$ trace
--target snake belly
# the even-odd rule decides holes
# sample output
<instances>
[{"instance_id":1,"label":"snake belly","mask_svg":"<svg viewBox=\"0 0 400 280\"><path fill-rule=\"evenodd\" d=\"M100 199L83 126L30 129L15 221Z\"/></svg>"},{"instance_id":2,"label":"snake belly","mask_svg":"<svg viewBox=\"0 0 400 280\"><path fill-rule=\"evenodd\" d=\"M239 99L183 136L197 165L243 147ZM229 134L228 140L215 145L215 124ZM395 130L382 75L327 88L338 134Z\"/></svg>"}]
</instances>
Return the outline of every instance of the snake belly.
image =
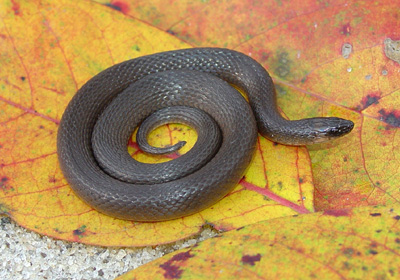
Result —
<instances>
[{"instance_id":1,"label":"snake belly","mask_svg":"<svg viewBox=\"0 0 400 280\"><path fill-rule=\"evenodd\" d=\"M286 124L277 110L273 83L267 71L253 59L241 53L232 50L213 48L195 48L159 53L129 60L113 66L97 74L78 90L63 114L58 133L57 146L60 165L66 179L76 194L95 209L107 215L118 218L139 221L158 221L174 219L192 214L211 206L230 192L237 184L251 160L255 148L257 136L257 126L262 135L274 140L290 141L283 128L288 126L289 131L296 130ZM174 106L183 106L202 110L213 118L221 131L222 139L218 148L208 161L190 171L191 173L181 176L178 169L167 169L170 176L165 181L158 179L152 183L151 179L157 172L157 165L137 163L128 153L126 147L129 139L135 128L149 116L158 110L167 110ZM115 176L103 168L96 158L103 158L106 163L108 156L116 158L124 158L125 162L113 164L119 176ZM125 182L119 177L129 177L124 167L131 163L143 174ZM191 164L197 155L187 153L179 158L183 166ZM249 103L235 90L228 84L232 84L244 91L248 98ZM115 146L125 148L124 154L111 152ZM98 118L104 114L101 124L97 124ZM118 122L124 123L124 127L118 126ZM96 145L92 144L92 140L97 140ZM119 110L125 110L122 115ZM96 146L96 157L94 152Z\"/></svg>"}]
</instances>

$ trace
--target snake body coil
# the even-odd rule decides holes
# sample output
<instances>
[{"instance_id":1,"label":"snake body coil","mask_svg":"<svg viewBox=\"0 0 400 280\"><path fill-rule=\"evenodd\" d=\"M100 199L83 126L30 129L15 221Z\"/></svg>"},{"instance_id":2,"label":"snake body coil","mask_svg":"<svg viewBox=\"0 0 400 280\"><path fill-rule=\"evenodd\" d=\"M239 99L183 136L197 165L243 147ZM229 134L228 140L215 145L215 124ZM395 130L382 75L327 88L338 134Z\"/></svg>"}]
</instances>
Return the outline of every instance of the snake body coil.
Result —
<instances>
[{"instance_id":1,"label":"snake body coil","mask_svg":"<svg viewBox=\"0 0 400 280\"><path fill-rule=\"evenodd\" d=\"M63 115L58 133L58 151L60 166L68 182L78 196L99 211L114 217L139 221L157 221L173 219L195 213L212 205L232 190L242 176L252 157L256 145L257 131L270 140L289 145L305 145L324 141L344 135L352 130L353 122L337 118L317 118L289 121L282 118L277 110L273 83L265 69L253 59L241 53L232 50L212 48L198 48L159 53L130 60L108 68L92 78L76 93ZM168 148L157 148L147 145L146 136L154 127L171 122L187 123L198 131L198 141L189 152L175 160L160 164L146 164L135 161L127 152L127 143L134 129L141 123L137 141L142 149L149 152L162 153L178 149L184 143ZM235 90L229 84L235 85L246 93L249 103Z\"/></svg>"}]
</instances>

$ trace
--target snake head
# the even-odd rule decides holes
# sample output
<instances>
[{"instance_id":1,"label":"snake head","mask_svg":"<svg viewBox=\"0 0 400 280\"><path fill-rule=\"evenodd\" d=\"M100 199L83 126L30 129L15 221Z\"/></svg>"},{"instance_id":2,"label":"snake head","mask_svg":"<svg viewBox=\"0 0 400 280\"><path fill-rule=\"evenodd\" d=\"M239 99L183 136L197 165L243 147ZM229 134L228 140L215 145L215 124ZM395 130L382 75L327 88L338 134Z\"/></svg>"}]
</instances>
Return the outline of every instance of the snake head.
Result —
<instances>
[{"instance_id":1,"label":"snake head","mask_svg":"<svg viewBox=\"0 0 400 280\"><path fill-rule=\"evenodd\" d=\"M308 128L304 130L309 132L307 137L309 142L307 144L321 143L333 139L340 137L349 133L353 129L354 125L352 121L334 117L320 118L315 118L307 119Z\"/></svg>"},{"instance_id":2,"label":"snake head","mask_svg":"<svg viewBox=\"0 0 400 280\"><path fill-rule=\"evenodd\" d=\"M262 135L270 140L281 144L299 146L320 143L335 139L347 134L353 129L354 125L352 121L334 117L318 117L314 118L310 118L297 120L286 120L278 126L271 129L266 125L262 126L268 128L265 130L260 130Z\"/></svg>"}]
</instances>

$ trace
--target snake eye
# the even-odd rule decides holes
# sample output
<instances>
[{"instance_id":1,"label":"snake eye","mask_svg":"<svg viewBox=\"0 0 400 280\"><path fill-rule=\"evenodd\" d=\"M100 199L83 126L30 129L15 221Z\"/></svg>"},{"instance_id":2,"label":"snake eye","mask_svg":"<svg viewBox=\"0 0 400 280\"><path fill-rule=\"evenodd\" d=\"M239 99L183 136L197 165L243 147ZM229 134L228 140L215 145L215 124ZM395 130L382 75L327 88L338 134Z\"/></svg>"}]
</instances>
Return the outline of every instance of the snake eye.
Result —
<instances>
[{"instance_id":1,"label":"snake eye","mask_svg":"<svg viewBox=\"0 0 400 280\"><path fill-rule=\"evenodd\" d=\"M326 136L331 137L338 137L344 135L348 133L353 129L354 125L355 124L351 121L338 118L333 118L336 120L332 120L333 122L331 127L325 131Z\"/></svg>"}]
</instances>

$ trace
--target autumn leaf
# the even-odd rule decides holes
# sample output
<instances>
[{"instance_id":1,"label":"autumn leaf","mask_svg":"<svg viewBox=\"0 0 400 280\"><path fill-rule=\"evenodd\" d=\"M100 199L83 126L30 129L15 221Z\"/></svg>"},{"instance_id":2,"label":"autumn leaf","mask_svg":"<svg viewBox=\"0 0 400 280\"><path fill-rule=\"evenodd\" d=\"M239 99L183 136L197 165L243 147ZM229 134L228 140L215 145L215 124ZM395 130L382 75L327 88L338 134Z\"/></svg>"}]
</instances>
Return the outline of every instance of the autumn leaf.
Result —
<instances>
[{"instance_id":1,"label":"autumn leaf","mask_svg":"<svg viewBox=\"0 0 400 280\"><path fill-rule=\"evenodd\" d=\"M311 1L306 5L301 1L261 1L257 4L237 1L177 1L164 8L161 1L138 2L116 1L100 4L87 1L38 1L20 2L1 0L0 5L0 114L0 209L24 227L61 239L104 245L140 246L166 243L185 238L198 232L206 223L223 232L268 219L311 212L317 210L374 204L390 204L398 200L396 147L398 88L398 63L385 56L384 43L389 36L396 40L396 4L388 1L381 5L343 1ZM259 136L257 151L245 177L229 195L212 207L190 217L162 223L137 223L110 218L95 211L76 197L66 182L58 166L56 151L56 134L59 121L66 106L78 88L95 74L116 63L145 54L191 46L217 46L233 48L252 56L266 67L274 78L278 93L278 101L284 115L291 119L318 116L338 116L353 120L356 124L354 131L344 138L325 144L299 148L276 145ZM169 125L153 133L152 141L158 145L169 145L183 138L193 142L196 134L186 127ZM129 150L135 157L149 161L163 161L167 158L146 158L137 148L133 139L129 144Z\"/></svg>"},{"instance_id":2,"label":"autumn leaf","mask_svg":"<svg viewBox=\"0 0 400 280\"><path fill-rule=\"evenodd\" d=\"M362 207L350 209L335 210L270 220L247 226L204 241L199 245L174 252L125 274L116 279L123 279L260 279L311 279L315 278L330 279L398 279L400 275L399 261L400 253L400 228L399 224L400 216L400 209L398 205L393 208L383 206L375 207Z\"/></svg>"},{"instance_id":3,"label":"autumn leaf","mask_svg":"<svg viewBox=\"0 0 400 280\"><path fill-rule=\"evenodd\" d=\"M229 230L266 219L313 211L313 184L308 154L305 148L291 148L274 144L260 137L258 141L257 152L244 178L233 192L214 206L195 215L167 222L153 223L139 223L114 219L97 212L77 198L65 180L58 166L56 146L56 134L59 121L66 106L79 87L96 73L118 62L139 56L165 50L190 47L169 34L135 19L131 19L107 6L85 1L76 2L62 1L55 2L35 1L18 3L3 0L0 16L1 20L2 60L0 108L2 113L0 138L1 150L1 186L0 199L2 212L8 215L25 227L53 237L73 241L113 246L141 246L167 243L182 239L197 233L207 224L219 230ZM167 145L185 139L190 143L186 150L194 143L196 136L191 129L180 126L169 125L153 132L152 141L157 145ZM133 156L143 161L160 162L170 158L150 158L138 151L133 137L128 149ZM271 156L278 160L267 160Z\"/></svg>"},{"instance_id":4,"label":"autumn leaf","mask_svg":"<svg viewBox=\"0 0 400 280\"><path fill-rule=\"evenodd\" d=\"M278 89L280 107L290 119L326 115L333 115L351 119L356 123L355 131L344 141L322 144L308 147L312 163L316 210L336 209L366 205L391 204L399 201L400 195L396 182L400 180L398 153L399 140L396 136L399 126L399 76L400 44L395 41L400 39L399 34L400 23L398 19L399 2L387 0L377 2L369 1L318 0L302 1L178 1L184 10L160 0L146 1L146 6L140 1L112 1L98 0L127 14L156 26L195 46L213 46L233 48L250 55L265 66L273 77Z\"/></svg>"}]
</instances>

